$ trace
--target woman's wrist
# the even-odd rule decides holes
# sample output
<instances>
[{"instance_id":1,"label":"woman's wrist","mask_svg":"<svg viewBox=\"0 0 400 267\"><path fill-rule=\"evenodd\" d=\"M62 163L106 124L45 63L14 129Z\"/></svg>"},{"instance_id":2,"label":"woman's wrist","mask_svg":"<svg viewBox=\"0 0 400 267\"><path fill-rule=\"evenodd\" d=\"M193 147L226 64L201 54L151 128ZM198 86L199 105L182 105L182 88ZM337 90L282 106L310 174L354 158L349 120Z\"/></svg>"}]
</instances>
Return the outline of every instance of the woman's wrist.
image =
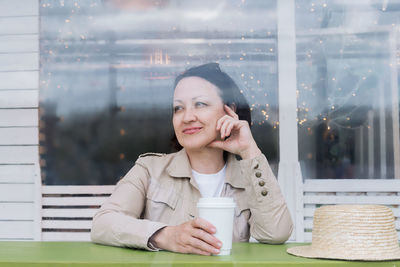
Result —
<instances>
[{"instance_id":1,"label":"woman's wrist","mask_svg":"<svg viewBox=\"0 0 400 267\"><path fill-rule=\"evenodd\" d=\"M158 230L150 237L148 242L155 248L158 249L163 249L162 244L163 235L165 234L165 229L166 231L167 226Z\"/></svg>"},{"instance_id":2,"label":"woman's wrist","mask_svg":"<svg viewBox=\"0 0 400 267\"><path fill-rule=\"evenodd\" d=\"M258 147L255 142L245 150L243 150L240 154L241 158L245 160L248 159L252 159L258 156L262 153L260 149Z\"/></svg>"}]
</instances>

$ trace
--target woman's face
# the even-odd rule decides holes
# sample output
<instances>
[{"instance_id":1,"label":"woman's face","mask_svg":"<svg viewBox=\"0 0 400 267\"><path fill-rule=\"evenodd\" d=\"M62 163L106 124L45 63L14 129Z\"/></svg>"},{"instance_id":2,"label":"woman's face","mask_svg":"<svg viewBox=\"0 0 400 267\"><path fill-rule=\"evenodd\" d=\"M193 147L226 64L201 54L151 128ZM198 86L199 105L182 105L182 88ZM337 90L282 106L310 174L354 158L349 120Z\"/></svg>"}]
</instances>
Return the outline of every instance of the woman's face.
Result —
<instances>
[{"instance_id":1,"label":"woman's face","mask_svg":"<svg viewBox=\"0 0 400 267\"><path fill-rule=\"evenodd\" d=\"M219 95L219 89L214 85L206 80L199 77L185 77L177 85L174 92L173 107L173 126L177 139L181 146L188 150L198 150L204 148L214 140L219 139L220 135L216 128L217 121L226 114L224 110L224 105L222 99Z\"/></svg>"}]
</instances>

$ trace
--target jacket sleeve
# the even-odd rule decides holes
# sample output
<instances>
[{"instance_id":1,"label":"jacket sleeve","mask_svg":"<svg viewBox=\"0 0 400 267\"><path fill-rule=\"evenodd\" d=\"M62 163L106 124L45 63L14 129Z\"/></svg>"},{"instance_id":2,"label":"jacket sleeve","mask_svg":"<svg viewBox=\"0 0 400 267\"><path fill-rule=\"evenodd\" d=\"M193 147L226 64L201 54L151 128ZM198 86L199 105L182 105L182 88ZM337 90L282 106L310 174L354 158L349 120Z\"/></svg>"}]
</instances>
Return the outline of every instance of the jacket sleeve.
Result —
<instances>
[{"instance_id":1,"label":"jacket sleeve","mask_svg":"<svg viewBox=\"0 0 400 267\"><path fill-rule=\"evenodd\" d=\"M100 209L95 215L93 219L91 234L91 238L93 242L108 245L124 247L140 248L153 251L157 250L148 243L149 238L158 230L166 226L166 224L142 219L140 217L145 207L146 199L146 194L150 178L147 170L139 164L135 164L135 166L127 173L125 177L118 182L114 191L108 200L102 205Z\"/></svg>"},{"instance_id":2,"label":"jacket sleeve","mask_svg":"<svg viewBox=\"0 0 400 267\"><path fill-rule=\"evenodd\" d=\"M250 207L251 215L249 219L250 231L250 235L258 241L264 243L276 244L283 243L290 237L293 229L293 225L290 214L276 178L271 169L265 156L262 154L257 157L252 159L242 160L240 162L242 172L249 180L248 197Z\"/></svg>"}]
</instances>

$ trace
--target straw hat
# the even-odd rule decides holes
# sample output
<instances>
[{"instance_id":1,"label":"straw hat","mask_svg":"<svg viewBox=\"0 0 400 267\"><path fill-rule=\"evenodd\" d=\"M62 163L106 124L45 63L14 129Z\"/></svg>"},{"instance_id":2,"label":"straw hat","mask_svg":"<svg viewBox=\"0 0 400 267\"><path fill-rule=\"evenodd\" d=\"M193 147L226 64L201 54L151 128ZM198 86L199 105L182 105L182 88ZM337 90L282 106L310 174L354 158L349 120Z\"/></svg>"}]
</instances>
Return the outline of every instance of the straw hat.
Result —
<instances>
[{"instance_id":1,"label":"straw hat","mask_svg":"<svg viewBox=\"0 0 400 267\"><path fill-rule=\"evenodd\" d=\"M400 259L400 251L393 213L391 209L387 207L378 205L335 205L331 206L324 206L316 209L314 216L312 236L312 244L309 246L301 246L289 248L287 252L293 255L310 258L322 258L351 260L374 261L391 260Z\"/></svg>"}]
</instances>

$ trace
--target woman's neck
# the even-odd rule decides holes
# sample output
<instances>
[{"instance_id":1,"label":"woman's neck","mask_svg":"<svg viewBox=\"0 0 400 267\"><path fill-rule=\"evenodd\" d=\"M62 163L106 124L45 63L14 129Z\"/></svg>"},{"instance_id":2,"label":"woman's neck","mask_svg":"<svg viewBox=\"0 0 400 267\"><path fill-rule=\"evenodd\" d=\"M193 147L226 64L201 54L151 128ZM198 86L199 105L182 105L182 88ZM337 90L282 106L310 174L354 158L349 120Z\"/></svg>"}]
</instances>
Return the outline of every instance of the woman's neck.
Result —
<instances>
[{"instance_id":1,"label":"woman's neck","mask_svg":"<svg viewBox=\"0 0 400 267\"><path fill-rule=\"evenodd\" d=\"M216 173L224 167L225 163L223 157L223 150L219 149L211 148L204 148L201 150L195 150L197 151L190 150L186 150L191 166L191 168L197 172L204 174L211 174Z\"/></svg>"}]
</instances>

